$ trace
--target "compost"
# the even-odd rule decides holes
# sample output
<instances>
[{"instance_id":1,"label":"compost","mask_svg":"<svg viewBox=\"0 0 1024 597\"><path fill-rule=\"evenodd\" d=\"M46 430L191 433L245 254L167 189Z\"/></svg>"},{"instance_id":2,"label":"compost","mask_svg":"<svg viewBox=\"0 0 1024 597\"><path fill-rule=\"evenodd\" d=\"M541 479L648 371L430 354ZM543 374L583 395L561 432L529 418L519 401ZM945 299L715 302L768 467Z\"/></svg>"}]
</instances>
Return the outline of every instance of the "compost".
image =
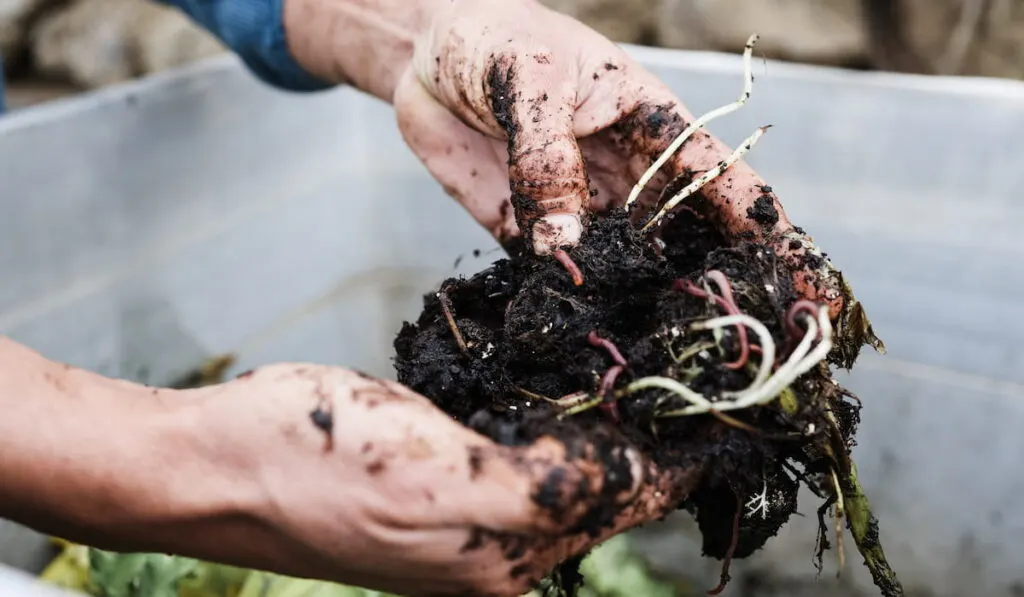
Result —
<instances>
[{"instance_id":1,"label":"compost","mask_svg":"<svg viewBox=\"0 0 1024 597\"><path fill-rule=\"evenodd\" d=\"M724 560L723 584L728 578L728 561L752 554L774 536L796 510L798 489L803 483L822 498L818 563L831 535L825 512L843 502L859 546L884 595L902 594L877 545L877 529L847 457L859 420L859 401L831 379L828 363L819 356L802 375L744 408L727 408L729 404L752 400L751 389L768 383L801 353L807 355L826 332L813 322L819 307L794 293L790 266L767 245L752 241L729 242L696 212L680 211L663 226L657 240L637 229L620 208L593 222L578 247L553 259L519 249L472 277L444 280L439 291L428 294L417 323L405 323L395 341L397 378L463 423L505 445L521 445L547 433L563 438L622 434L645 451L662 467L698 467L704 472L698 489L677 505L697 517L706 555ZM708 325L740 312L761 321L769 339L742 325ZM592 528L610 523L616 509L609 494L607 507L587 519ZM674 380L722 409L702 407L677 390ZM761 220L770 215L753 209L748 217Z\"/></svg>"}]
</instances>

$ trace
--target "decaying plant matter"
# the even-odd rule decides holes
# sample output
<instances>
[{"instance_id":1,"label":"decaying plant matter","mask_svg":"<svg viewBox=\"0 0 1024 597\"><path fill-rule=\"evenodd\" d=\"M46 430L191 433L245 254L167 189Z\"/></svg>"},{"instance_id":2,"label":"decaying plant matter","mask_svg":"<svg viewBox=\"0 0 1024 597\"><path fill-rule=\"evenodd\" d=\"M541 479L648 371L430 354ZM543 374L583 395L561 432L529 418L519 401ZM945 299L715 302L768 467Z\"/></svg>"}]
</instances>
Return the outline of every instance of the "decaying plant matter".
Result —
<instances>
[{"instance_id":1,"label":"decaying plant matter","mask_svg":"<svg viewBox=\"0 0 1024 597\"><path fill-rule=\"evenodd\" d=\"M799 230L789 234L803 256L801 267L843 289L840 313L800 296L793 264L773 249L779 239L727 238L716 228L696 193L750 150L768 128L762 127L712 170L669 183L654 213L640 213L637 197L658 170L695 130L746 103L752 89L751 54L756 35L744 52L745 82L741 98L694 121L641 179L624 206L594 220L579 246L540 258L523 249L470 278L445 280L439 292L428 295L418 323L405 325L395 341L397 378L461 421L505 444L525 443L543 434L570 435L611 426L665 468L701 472L701 485L677 506L696 516L707 555L723 560L721 592L728 580L729 562L759 550L795 512L799 486L806 485L821 498L818 563L834 532L842 562L841 523L845 523L883 595L904 594L882 551L877 527L850 457L861 403L831 377L830 364L850 368L864 343L884 350L842 276ZM592 523L597 528L607 520L596 514Z\"/></svg>"}]
</instances>

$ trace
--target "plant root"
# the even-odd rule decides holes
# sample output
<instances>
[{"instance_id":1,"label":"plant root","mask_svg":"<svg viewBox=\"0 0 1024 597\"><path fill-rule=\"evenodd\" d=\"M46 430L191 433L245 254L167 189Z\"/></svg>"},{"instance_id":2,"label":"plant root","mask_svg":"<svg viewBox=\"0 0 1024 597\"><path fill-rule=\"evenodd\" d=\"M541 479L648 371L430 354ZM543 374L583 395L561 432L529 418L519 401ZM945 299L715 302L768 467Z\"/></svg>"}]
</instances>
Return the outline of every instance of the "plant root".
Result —
<instances>
[{"instance_id":1,"label":"plant root","mask_svg":"<svg viewBox=\"0 0 1024 597\"><path fill-rule=\"evenodd\" d=\"M644 232L660 223L662 219L670 213L675 206L719 176L749 152L771 126L766 125L761 127L741 143L738 148L716 166L695 180L680 191L675 196L665 203L661 210L640 229Z\"/></svg>"},{"instance_id":2,"label":"plant root","mask_svg":"<svg viewBox=\"0 0 1024 597\"><path fill-rule=\"evenodd\" d=\"M689 125L682 132L644 173L631 191L626 201L625 206L627 210L634 204L643 190L664 165L696 131L707 125L710 121L735 111L742 107L749 100L753 87L752 56L753 49L759 37L756 33L748 37L743 54L744 82L742 93L736 101L708 112L698 118Z\"/></svg>"},{"instance_id":3,"label":"plant root","mask_svg":"<svg viewBox=\"0 0 1024 597\"><path fill-rule=\"evenodd\" d=\"M461 352L467 355L469 354L469 348L464 338L455 321L452 309L451 301L444 288L441 288L437 294L443 315Z\"/></svg>"}]
</instances>

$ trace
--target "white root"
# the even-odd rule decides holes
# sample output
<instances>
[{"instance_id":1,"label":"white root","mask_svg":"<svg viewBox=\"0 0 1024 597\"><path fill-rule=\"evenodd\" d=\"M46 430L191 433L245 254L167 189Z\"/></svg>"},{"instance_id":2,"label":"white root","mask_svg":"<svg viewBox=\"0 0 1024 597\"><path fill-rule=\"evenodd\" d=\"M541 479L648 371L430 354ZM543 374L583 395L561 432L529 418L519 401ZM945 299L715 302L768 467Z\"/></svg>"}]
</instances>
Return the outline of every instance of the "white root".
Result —
<instances>
[{"instance_id":1,"label":"white root","mask_svg":"<svg viewBox=\"0 0 1024 597\"><path fill-rule=\"evenodd\" d=\"M749 500L746 505L749 509L747 513L747 517L754 517L759 511L762 515L762 519L767 519L768 511L769 507L767 493L768 489L767 480L763 484L762 492Z\"/></svg>"},{"instance_id":2,"label":"white root","mask_svg":"<svg viewBox=\"0 0 1024 597\"><path fill-rule=\"evenodd\" d=\"M744 81L743 91L737 100L729 104L710 111L706 113L694 121L682 132L644 173L633 188L625 204L626 208L630 207L637 199L645 187L664 165L694 133L716 118L726 115L737 110L747 102L752 92L753 78L751 61L753 48L759 38L758 34L753 34L748 39L743 53Z\"/></svg>"},{"instance_id":3,"label":"white root","mask_svg":"<svg viewBox=\"0 0 1024 597\"><path fill-rule=\"evenodd\" d=\"M760 360L760 365L753 381L748 389L753 389L761 386L771 373L771 368L774 363L776 347L773 339L769 331L760 321L746 314L737 314L719 317L692 325L692 329L701 330L720 329L735 325L744 325L754 331L758 337L762 351L762 356ZM728 393L727 398L734 397L740 393Z\"/></svg>"},{"instance_id":4,"label":"white root","mask_svg":"<svg viewBox=\"0 0 1024 597\"><path fill-rule=\"evenodd\" d=\"M745 140L740 145L736 150L714 168L708 171L688 185L666 203L661 209L640 231L645 231L660 222L675 206L719 176L751 150L771 125L761 127Z\"/></svg>"},{"instance_id":5,"label":"white root","mask_svg":"<svg viewBox=\"0 0 1024 597\"><path fill-rule=\"evenodd\" d=\"M700 393L695 391L674 379L660 376L649 376L637 380L629 384L624 390L624 394L631 394L642 390L655 388L669 391L688 401L705 413L717 408L717 406Z\"/></svg>"},{"instance_id":6,"label":"white root","mask_svg":"<svg viewBox=\"0 0 1024 597\"><path fill-rule=\"evenodd\" d=\"M745 390L727 393L722 400L712 402L701 394L670 378L652 376L634 381L625 388L625 393L630 394L643 389L656 388L667 390L689 402L690 406L657 414L661 417L686 416L718 411L736 410L769 403L798 378L826 358L832 346L832 335L833 331L826 306L820 306L816 319L809 316L806 320L808 329L800 343L787 360L773 375L767 376L764 372L769 371L774 359L774 344L770 339L766 342L761 332L767 335L767 328L757 320L745 315L731 315L694 324L693 329L713 329L741 323L753 329L761 341L763 354L760 368L754 382ZM811 350L811 345L820 333L821 341Z\"/></svg>"},{"instance_id":7,"label":"white root","mask_svg":"<svg viewBox=\"0 0 1024 597\"><path fill-rule=\"evenodd\" d=\"M686 407L655 413L658 418L693 415L742 409L770 402L801 376L826 358L832 347L833 330L826 305L821 305L815 317L806 317L807 330L800 342L782 365L772 375L771 370L775 360L776 347L769 331L763 323L746 314L732 314L692 324L690 329L718 331L729 326L744 325L757 334L762 352L757 372L751 384L743 390L726 392L715 402L677 380L662 376L648 376L633 381L617 394L617 399L647 389L665 390L689 403ZM545 399L564 408L561 416L569 416L588 410L602 402L603 398L582 392L555 400ZM819 334L822 338L812 350L812 345Z\"/></svg>"},{"instance_id":8,"label":"white root","mask_svg":"<svg viewBox=\"0 0 1024 597\"><path fill-rule=\"evenodd\" d=\"M604 399L600 396L592 396L588 394L584 394L585 400L578 401L572 406L567 408L559 414L560 417L565 417L580 413L590 409L602 403Z\"/></svg>"},{"instance_id":9,"label":"white root","mask_svg":"<svg viewBox=\"0 0 1024 597\"><path fill-rule=\"evenodd\" d=\"M572 408L586 403L591 400L592 397L586 392L579 392L569 395L556 399L536 395L546 401L557 405L564 408Z\"/></svg>"}]
</instances>

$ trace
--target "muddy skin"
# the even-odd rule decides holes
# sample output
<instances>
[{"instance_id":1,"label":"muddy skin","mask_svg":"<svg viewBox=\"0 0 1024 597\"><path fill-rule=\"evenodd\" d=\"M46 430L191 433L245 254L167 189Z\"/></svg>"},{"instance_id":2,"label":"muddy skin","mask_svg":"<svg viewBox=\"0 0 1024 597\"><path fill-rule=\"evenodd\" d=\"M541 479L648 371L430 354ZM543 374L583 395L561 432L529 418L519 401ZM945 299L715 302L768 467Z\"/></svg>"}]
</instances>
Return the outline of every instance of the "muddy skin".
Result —
<instances>
[{"instance_id":1,"label":"muddy skin","mask_svg":"<svg viewBox=\"0 0 1024 597\"><path fill-rule=\"evenodd\" d=\"M654 105L647 103L641 103L608 129L608 135L612 142L626 155L632 152L650 156L655 159L683 132L688 125L673 109L673 104ZM695 139L691 138L684 142L680 149Z\"/></svg>"},{"instance_id":2,"label":"muddy skin","mask_svg":"<svg viewBox=\"0 0 1024 597\"><path fill-rule=\"evenodd\" d=\"M508 152L510 156L514 156L520 129L519 124L514 116L515 104L519 96L515 89L517 67L514 57L500 58L492 55L485 83L492 113L498 124L507 136ZM531 242L533 225L543 212L535 200L520 190L512 188L511 202L517 221L531 223L521 231L526 234L525 242Z\"/></svg>"},{"instance_id":3,"label":"muddy skin","mask_svg":"<svg viewBox=\"0 0 1024 597\"><path fill-rule=\"evenodd\" d=\"M405 323L395 341L397 380L425 396L456 419L505 446L525 445L546 434L562 439L571 453L604 462L607 472L601 495L588 495L589 487L579 486L570 497L557 477L539 488L533 500L557 519L565 501L590 499L596 505L569 530L595 534L609 527L622 508L614 498L630 481L629 466L618 449L624 440L642 449L668 475L701 475L696 489L678 498L677 506L694 514L702 533L704 554L719 559L747 557L762 547L795 513L797 492L802 482L819 491L830 487L831 449L837 440L844 453L853 440L859 418L859 403L832 381L826 365L810 370L791 386L796 401L784 408L779 402L730 412L733 423L708 415L656 418L656 407L664 392L648 389L613 401L608 397L642 376L663 375L679 379L687 374L666 348L671 330L724 314L707 300L672 288L680 278L701 287L704 272L715 269L728 277L738 309L764 322L780 351L792 342L783 319L797 298L788 264L767 245L724 238L699 210L677 212L659 231L664 249L642 238L620 208L593 222L580 245L568 252L586 280L578 287L557 259L535 257L516 242L510 257L467 279L449 279L443 283L454 326L448 321L436 292L426 295L424 309L416 323ZM692 370L688 385L713 400L725 390L741 390L752 380L752 371L725 367L740 350L736 328L726 328L719 344L685 363ZM606 392L605 404L571 416L559 417L561 407L548 401L579 392L598 393L609 369L617 366L612 353L593 341L593 333L612 342L626 362ZM715 340L710 332L687 332L673 340L674 349ZM764 226L776 214L769 201L748 216ZM834 439L829 433L828 408L839 422ZM681 398L671 398L668 407L684 406ZM573 571L562 568L559 577L573 579ZM461 349L453 329L463 338L466 350ZM738 533L732 532L739 512Z\"/></svg>"}]
</instances>

